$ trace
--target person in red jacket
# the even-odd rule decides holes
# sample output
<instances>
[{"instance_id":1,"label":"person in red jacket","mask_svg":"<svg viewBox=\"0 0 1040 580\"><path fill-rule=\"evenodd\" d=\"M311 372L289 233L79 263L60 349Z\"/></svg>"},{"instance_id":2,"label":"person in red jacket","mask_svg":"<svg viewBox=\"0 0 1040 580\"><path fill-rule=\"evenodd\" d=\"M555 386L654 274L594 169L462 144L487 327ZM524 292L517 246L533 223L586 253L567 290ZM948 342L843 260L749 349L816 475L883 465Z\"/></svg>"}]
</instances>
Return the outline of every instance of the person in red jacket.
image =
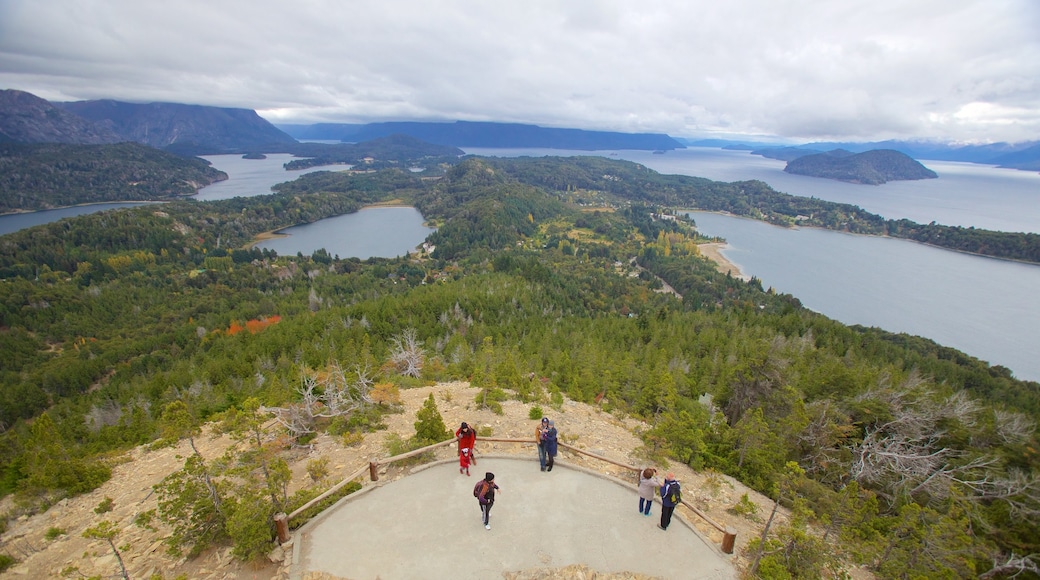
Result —
<instances>
[{"instance_id":1,"label":"person in red jacket","mask_svg":"<svg viewBox=\"0 0 1040 580\"><path fill-rule=\"evenodd\" d=\"M471 461L470 453L470 449L464 447L459 455L460 474L464 473L468 476L470 475L469 468Z\"/></svg>"},{"instance_id":2,"label":"person in red jacket","mask_svg":"<svg viewBox=\"0 0 1040 580\"><path fill-rule=\"evenodd\" d=\"M474 449L476 437L475 431L465 422L462 422L460 427L455 433L458 444L458 452L461 457L464 449L468 449L469 463L475 466L477 463L475 458Z\"/></svg>"}]
</instances>

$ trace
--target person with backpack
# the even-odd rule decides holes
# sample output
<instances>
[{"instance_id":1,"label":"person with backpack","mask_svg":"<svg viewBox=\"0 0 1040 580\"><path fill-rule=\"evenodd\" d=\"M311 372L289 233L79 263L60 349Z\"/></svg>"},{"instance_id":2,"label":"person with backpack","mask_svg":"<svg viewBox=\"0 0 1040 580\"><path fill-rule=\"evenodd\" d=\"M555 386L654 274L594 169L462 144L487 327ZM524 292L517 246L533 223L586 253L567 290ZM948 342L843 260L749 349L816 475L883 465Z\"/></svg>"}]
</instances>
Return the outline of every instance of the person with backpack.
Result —
<instances>
[{"instance_id":1,"label":"person with backpack","mask_svg":"<svg viewBox=\"0 0 1040 580\"><path fill-rule=\"evenodd\" d=\"M663 530L667 530L669 525L675 508L681 501L681 488L679 482L675 480L675 473L669 472L666 476L663 484L660 489L660 493L662 504L662 510L661 519L658 527Z\"/></svg>"},{"instance_id":2,"label":"person with backpack","mask_svg":"<svg viewBox=\"0 0 1040 580\"><path fill-rule=\"evenodd\" d=\"M498 485L494 482L495 477L493 473L487 472L483 480L478 482L474 488L474 495L478 500L481 509L482 519L485 529L490 530L489 517L490 510L494 503L496 490L500 489Z\"/></svg>"},{"instance_id":3,"label":"person with backpack","mask_svg":"<svg viewBox=\"0 0 1040 580\"><path fill-rule=\"evenodd\" d=\"M554 459L558 451L558 433L553 421L549 420L542 436L542 442L545 450L546 460L546 471L552 471L554 463Z\"/></svg>"}]
</instances>

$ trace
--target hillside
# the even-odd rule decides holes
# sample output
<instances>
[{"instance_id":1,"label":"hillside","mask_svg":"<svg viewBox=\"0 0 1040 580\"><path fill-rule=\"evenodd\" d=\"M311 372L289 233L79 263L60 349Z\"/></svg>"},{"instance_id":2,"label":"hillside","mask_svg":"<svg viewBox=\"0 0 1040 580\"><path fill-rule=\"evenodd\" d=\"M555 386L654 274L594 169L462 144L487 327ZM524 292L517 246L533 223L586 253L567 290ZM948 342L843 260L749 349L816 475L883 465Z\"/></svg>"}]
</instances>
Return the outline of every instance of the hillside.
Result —
<instances>
[{"instance_id":1,"label":"hillside","mask_svg":"<svg viewBox=\"0 0 1040 580\"><path fill-rule=\"evenodd\" d=\"M282 125L281 128L298 139L319 139L358 142L396 134L404 134L432 143L457 147L519 148L542 148L584 150L628 149L645 150L671 150L685 146L665 134L636 134L561 128L549 128L525 124L457 121L453 123L416 122L392 122L361 124Z\"/></svg>"},{"instance_id":2,"label":"hillside","mask_svg":"<svg viewBox=\"0 0 1040 580\"><path fill-rule=\"evenodd\" d=\"M286 579L291 558L248 565L232 560L224 549L212 549L193 560L169 557L158 544L165 531L144 529L132 523L137 515L157 508L156 496L149 491L166 475L182 467L182 456L192 451L184 440L177 446L157 449L141 446L128 451L117 463L113 478L93 492L61 502L46 512L13 522L3 537L5 546L35 547L30 555L0 578L24 576L30 569L55 578L68 566L76 566L83 575L108 575L118 568L105 543L80 537L81 532L101 518L92 510L106 497L114 499L114 509L103 516L119 525L121 542L129 546L123 553L131 578L147 578L153 570L169 578L182 573L193 579ZM347 446L341 439L321 434L308 448L292 452L293 493L297 488L317 485L307 474L308 463L326 461L330 473L320 484L327 486L368 463L372 458L387 457L386 443L391 433L405 439L415 434L415 416L429 394L433 394L445 424L454 430L463 420L495 437L531 438L534 422L528 418L530 406L515 400L503 402L501 415L477 408L473 401L479 390L462 381L402 390L400 411L385 416L386 429L373 432ZM546 407L547 413L554 418L566 442L623 463L647 465L637 432L648 428L647 424L609 414L599 407L566 400L559 411ZM712 518L737 529L737 558L747 542L761 532L762 523L725 512L747 492L763 513L772 508L769 500L731 478L693 470L684 465L651 463L662 469L673 469L686 490L687 498ZM564 450L559 463L581 466L626 480L632 479L629 471ZM216 456L234 443L228 436L220 436L210 425L196 443L206 456ZM517 454L538 461L532 447L512 444L479 442L477 459L486 454ZM364 486L384 485L407 475L412 466L384 466L378 483L362 479ZM678 512L715 543L717 532L684 507ZM523 578L534 580L546 578L546 570L534 556ZM436 459L451 459L455 454L454 447L438 449ZM52 541L45 538L48 528L64 529L65 534ZM9 497L0 502L0 514L17 509ZM631 578L598 571L597 577L605 580ZM573 569L553 578L581 578ZM273 549L272 554L277 559L282 552Z\"/></svg>"},{"instance_id":3,"label":"hillside","mask_svg":"<svg viewBox=\"0 0 1040 580\"><path fill-rule=\"evenodd\" d=\"M0 144L0 213L40 210L89 203L136 201L164 201L194 194L202 187L228 178L226 174L211 167L206 161L196 158L187 158L135 143L123 143L111 145L74 145L50 143L29 145Z\"/></svg>"},{"instance_id":4,"label":"hillside","mask_svg":"<svg viewBox=\"0 0 1040 580\"><path fill-rule=\"evenodd\" d=\"M861 153L837 156L831 152L801 156L789 161L784 171L788 173L839 180L854 183L877 185L896 180L912 180L938 178L937 174L903 153L892 150L873 150Z\"/></svg>"},{"instance_id":5,"label":"hillside","mask_svg":"<svg viewBox=\"0 0 1040 580\"><path fill-rule=\"evenodd\" d=\"M108 100L61 103L62 108L113 132L125 140L134 141L155 147L193 155L259 151L269 152L284 151L297 141L273 126L250 109L229 108L171 103L155 103L139 104Z\"/></svg>"},{"instance_id":6,"label":"hillside","mask_svg":"<svg viewBox=\"0 0 1040 580\"><path fill-rule=\"evenodd\" d=\"M125 140L111 130L100 126L77 115L69 112L27 92L15 90L0 90L0 142L31 143L108 144Z\"/></svg>"},{"instance_id":7,"label":"hillside","mask_svg":"<svg viewBox=\"0 0 1040 580\"><path fill-rule=\"evenodd\" d=\"M933 341L838 323L804 308L797 299L721 273L700 255L704 238L690 220L664 212L684 201L798 211L794 201L753 182L729 184L659 175L640 165L599 158L465 159L433 180L397 167L373 172L315 172L278 188L278 194L202 203L188 201L88 215L5 235L0 246L0 388L0 493L14 494L27 514L89 493L125 475L114 456L158 440L198 439L200 425L217 423L240 444L227 458L210 449L189 452L181 443L183 469L164 473L150 526L168 530L168 544L186 554L218 548L225 562L269 553L275 513L294 511L320 490L299 481L296 450L331 437L349 446L378 433L395 395L441 383L469 382L490 412L537 405L565 418L575 400L637 429L639 459L725 474L793 508L797 516L771 530L763 547L762 567L809 578L838 576L843 568L862 564L882 578L936 575L971 578L1014 553L1040 551L1036 521L1019 515L1040 509L1035 423L1040 411L1036 385ZM427 250L396 259L340 260L319 249L311 255L281 256L248 246L259 233L359 210L365 204L393 200L412 205L437 227ZM444 430L435 426L414 442L388 438L396 450L414 449ZM764 510L749 497L739 509L765 520ZM577 442L610 452L611 447L582 432ZM467 393L450 399L463 408L478 397ZM477 419L499 433L511 432L493 419ZM0 521L17 526L20 512Z\"/></svg>"}]
</instances>

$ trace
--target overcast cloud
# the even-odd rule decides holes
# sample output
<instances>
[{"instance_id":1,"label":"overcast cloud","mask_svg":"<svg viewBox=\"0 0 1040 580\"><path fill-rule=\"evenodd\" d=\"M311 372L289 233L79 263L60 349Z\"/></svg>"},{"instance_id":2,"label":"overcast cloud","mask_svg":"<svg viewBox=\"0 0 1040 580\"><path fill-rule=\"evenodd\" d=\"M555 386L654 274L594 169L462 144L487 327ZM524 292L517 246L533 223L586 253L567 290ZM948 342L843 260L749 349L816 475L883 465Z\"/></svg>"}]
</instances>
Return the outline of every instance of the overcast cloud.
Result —
<instances>
[{"instance_id":1,"label":"overcast cloud","mask_svg":"<svg viewBox=\"0 0 1040 580\"><path fill-rule=\"evenodd\" d=\"M972 142L1040 140L1040 2L1033 0L651 0L640 1L532 0L515 1L371 0L364 2L301 0L0 0L0 88L21 89L50 100L112 99L139 102L160 101L251 108L274 123L361 122L392 120L448 120L501 121L631 132L653 131L688 137L776 135L794 140L920 138Z\"/></svg>"}]
</instances>

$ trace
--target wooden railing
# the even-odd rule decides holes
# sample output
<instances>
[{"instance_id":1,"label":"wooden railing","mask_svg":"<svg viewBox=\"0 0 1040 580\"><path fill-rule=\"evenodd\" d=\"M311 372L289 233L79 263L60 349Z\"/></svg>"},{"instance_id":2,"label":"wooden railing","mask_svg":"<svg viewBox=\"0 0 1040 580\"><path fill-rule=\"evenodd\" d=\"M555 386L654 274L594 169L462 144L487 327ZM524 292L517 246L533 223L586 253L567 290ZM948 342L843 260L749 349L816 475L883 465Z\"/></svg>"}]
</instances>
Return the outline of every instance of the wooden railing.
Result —
<instances>
[{"instance_id":1,"label":"wooden railing","mask_svg":"<svg viewBox=\"0 0 1040 580\"><path fill-rule=\"evenodd\" d=\"M333 495L349 483L362 476L367 469L371 481L379 481L378 470L381 465L387 465L435 450L455 443L454 438L446 441L427 446L392 457L372 460L368 466L359 469L325 492L288 514L280 513L275 516L275 520L279 543L286 543L289 539L289 522L315 505ZM684 499L681 503L711 526L723 534L721 549L725 554L733 554L736 532L734 528L722 525L716 522L699 509ZM634 472L637 484L641 468L620 462L573 446L560 441L558 445L574 453L587 456ZM480 437L479 441L527 444L534 445L535 441L528 439Z\"/></svg>"}]
</instances>

